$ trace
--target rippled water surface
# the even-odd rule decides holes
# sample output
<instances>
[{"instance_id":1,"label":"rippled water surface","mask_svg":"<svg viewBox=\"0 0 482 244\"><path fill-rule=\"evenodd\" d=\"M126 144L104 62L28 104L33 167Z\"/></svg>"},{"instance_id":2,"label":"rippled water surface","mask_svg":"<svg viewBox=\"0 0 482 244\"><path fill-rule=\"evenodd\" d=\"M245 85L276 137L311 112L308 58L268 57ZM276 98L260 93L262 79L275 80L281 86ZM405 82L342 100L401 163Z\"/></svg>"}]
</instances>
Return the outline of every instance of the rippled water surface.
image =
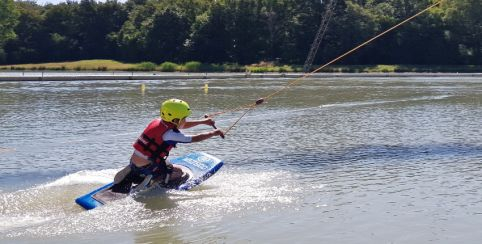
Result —
<instances>
[{"instance_id":1,"label":"rippled water surface","mask_svg":"<svg viewBox=\"0 0 482 244\"><path fill-rule=\"evenodd\" d=\"M171 155L175 157L192 151L203 151L223 159L226 165L214 176L195 190L184 192L173 191L163 195L141 199L127 198L91 211L84 211L73 202L76 197L112 180L116 171L128 163L132 143L150 120L158 115L160 102L173 96L190 102L194 119L210 113L231 109L254 101L281 88L291 80L278 79L177 81L147 81L145 93L140 91L140 81L17 82L0 82L0 242L29 243L33 242L66 243L118 242L125 243L351 243L480 243L482 220L482 78L360 78L308 79L274 97L242 119L229 133L225 140L214 138L204 142L179 146ZM226 129L240 116L241 111L216 116L218 126ZM193 134L211 129L199 127L184 132ZM204 94L204 83L209 83L209 92Z\"/></svg>"}]
</instances>

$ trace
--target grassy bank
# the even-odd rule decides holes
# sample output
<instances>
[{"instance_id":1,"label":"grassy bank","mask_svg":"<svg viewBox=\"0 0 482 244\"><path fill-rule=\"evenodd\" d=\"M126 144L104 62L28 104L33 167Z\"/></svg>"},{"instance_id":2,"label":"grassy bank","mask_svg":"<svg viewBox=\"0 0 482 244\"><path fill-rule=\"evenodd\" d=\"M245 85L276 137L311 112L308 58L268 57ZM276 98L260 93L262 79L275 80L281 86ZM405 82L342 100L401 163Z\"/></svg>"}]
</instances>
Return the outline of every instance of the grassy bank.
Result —
<instances>
[{"instance_id":1,"label":"grassy bank","mask_svg":"<svg viewBox=\"0 0 482 244\"><path fill-rule=\"evenodd\" d=\"M151 62L131 63L124 63L112 60L104 60L101 59L97 60L87 60L67 62L44 63L36 64L1 65L0 66L0 70L24 70L45 71L49 70L60 71L149 71L172 72L245 72L247 67L237 64L203 64L199 62L193 61L182 64L178 64L170 62L165 62L161 64L156 64Z\"/></svg>"},{"instance_id":2,"label":"grassy bank","mask_svg":"<svg viewBox=\"0 0 482 244\"><path fill-rule=\"evenodd\" d=\"M171 72L250 72L254 73L277 72L283 73L286 72L302 72L302 66L298 65L276 65L270 62L263 62L256 64L249 65L229 64L206 64L195 61L188 62L183 64L178 64L170 62L165 62L161 64L156 64L151 62L133 63L124 63L112 60L84 60L80 61L49 63L9 65L1 65L0 70L24 70L45 71L49 70L64 71L148 71ZM340 65L334 65L326 67L319 72L354 73L372 73L376 72L380 73L403 72L456 72L467 73L482 72L482 65L348 65L344 66ZM318 66L313 66L314 70Z\"/></svg>"}]
</instances>

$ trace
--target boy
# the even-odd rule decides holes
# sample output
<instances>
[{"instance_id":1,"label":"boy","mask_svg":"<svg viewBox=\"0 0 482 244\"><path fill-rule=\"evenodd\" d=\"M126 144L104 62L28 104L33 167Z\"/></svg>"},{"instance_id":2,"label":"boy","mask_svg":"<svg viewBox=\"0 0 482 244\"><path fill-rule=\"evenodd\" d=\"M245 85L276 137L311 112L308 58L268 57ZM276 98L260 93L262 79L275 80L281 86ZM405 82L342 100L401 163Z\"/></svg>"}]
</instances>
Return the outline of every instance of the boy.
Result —
<instances>
[{"instance_id":1,"label":"boy","mask_svg":"<svg viewBox=\"0 0 482 244\"><path fill-rule=\"evenodd\" d=\"M177 99L169 99L162 103L161 110L161 119L154 119L146 128L133 145L134 151L131 157L129 165L117 173L114 179L114 184L111 189L113 192L126 193L130 192L132 184L139 184L148 176L152 176L152 179L158 181L166 188L173 188L185 181L188 177L182 170L166 161L170 151L178 143L184 143L199 142L218 135L223 137L224 135L222 131L218 129L192 136L183 134L179 129L186 128L190 128L202 124L214 127L214 121L209 118L201 120L186 121L186 119L191 113L189 105L184 101Z\"/></svg>"}]
</instances>

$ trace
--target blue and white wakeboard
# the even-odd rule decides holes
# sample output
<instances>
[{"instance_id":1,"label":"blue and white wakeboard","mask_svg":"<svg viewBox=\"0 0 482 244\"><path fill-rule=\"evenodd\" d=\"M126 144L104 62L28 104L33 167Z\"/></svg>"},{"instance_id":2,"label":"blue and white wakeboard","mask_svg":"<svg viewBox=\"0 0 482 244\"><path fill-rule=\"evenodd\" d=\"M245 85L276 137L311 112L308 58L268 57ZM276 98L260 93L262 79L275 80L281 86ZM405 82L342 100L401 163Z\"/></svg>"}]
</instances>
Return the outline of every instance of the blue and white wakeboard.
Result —
<instances>
[{"instance_id":1,"label":"blue and white wakeboard","mask_svg":"<svg viewBox=\"0 0 482 244\"><path fill-rule=\"evenodd\" d=\"M214 174L222 167L223 163L220 159L206 153L200 152L195 152L170 160L173 165L179 166L185 172L190 176L187 181L174 188L176 190L189 190L205 181ZM110 183L95 190L76 199L76 203L88 210L98 207L118 199L124 198L133 193L132 189L130 194L116 193L112 192L110 189L114 183ZM159 184L153 184L146 188L140 187L134 192L137 194L155 188L160 188Z\"/></svg>"}]
</instances>

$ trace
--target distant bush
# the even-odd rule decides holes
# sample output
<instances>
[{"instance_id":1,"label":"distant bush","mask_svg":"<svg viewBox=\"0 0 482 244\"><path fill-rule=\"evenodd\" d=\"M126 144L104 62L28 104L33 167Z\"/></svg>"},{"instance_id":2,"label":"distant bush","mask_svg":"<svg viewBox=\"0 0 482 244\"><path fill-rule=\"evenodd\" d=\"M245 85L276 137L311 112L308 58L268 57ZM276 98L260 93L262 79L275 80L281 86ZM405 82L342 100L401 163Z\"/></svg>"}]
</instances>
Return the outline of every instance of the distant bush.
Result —
<instances>
[{"instance_id":1,"label":"distant bush","mask_svg":"<svg viewBox=\"0 0 482 244\"><path fill-rule=\"evenodd\" d=\"M222 67L224 72L244 72L246 71L246 67L242 65L240 65L236 63L226 63L222 65Z\"/></svg>"},{"instance_id":2,"label":"distant bush","mask_svg":"<svg viewBox=\"0 0 482 244\"><path fill-rule=\"evenodd\" d=\"M280 66L278 69L278 72L293 72L295 69L293 67L286 65L282 65L284 66Z\"/></svg>"},{"instance_id":3,"label":"distant bush","mask_svg":"<svg viewBox=\"0 0 482 244\"><path fill-rule=\"evenodd\" d=\"M269 71L269 68L267 67L258 67L248 66L247 69L247 71L254 73L264 73Z\"/></svg>"},{"instance_id":4,"label":"distant bush","mask_svg":"<svg viewBox=\"0 0 482 244\"><path fill-rule=\"evenodd\" d=\"M191 61L184 64L184 66L183 71L192 72L197 72L201 71L201 62L195 61Z\"/></svg>"},{"instance_id":5,"label":"distant bush","mask_svg":"<svg viewBox=\"0 0 482 244\"><path fill-rule=\"evenodd\" d=\"M163 72L172 72L176 71L178 65L176 63L170 62L165 62L160 65L160 70Z\"/></svg>"},{"instance_id":6,"label":"distant bush","mask_svg":"<svg viewBox=\"0 0 482 244\"><path fill-rule=\"evenodd\" d=\"M261 62L254 64L249 65L245 67L246 71L248 71L254 73L276 72L281 72L279 73L287 72L302 71L302 67L297 67L288 65L284 65L280 66L279 63L277 66L277 62L269 61L261 61Z\"/></svg>"},{"instance_id":7,"label":"distant bush","mask_svg":"<svg viewBox=\"0 0 482 244\"><path fill-rule=\"evenodd\" d=\"M202 68L203 71L216 72L221 72L225 71L223 65L217 64L203 64L201 68Z\"/></svg>"},{"instance_id":8,"label":"distant bush","mask_svg":"<svg viewBox=\"0 0 482 244\"><path fill-rule=\"evenodd\" d=\"M142 62L137 65L137 67L138 69L144 71L152 71L156 69L157 65L155 63L151 62Z\"/></svg>"}]
</instances>

